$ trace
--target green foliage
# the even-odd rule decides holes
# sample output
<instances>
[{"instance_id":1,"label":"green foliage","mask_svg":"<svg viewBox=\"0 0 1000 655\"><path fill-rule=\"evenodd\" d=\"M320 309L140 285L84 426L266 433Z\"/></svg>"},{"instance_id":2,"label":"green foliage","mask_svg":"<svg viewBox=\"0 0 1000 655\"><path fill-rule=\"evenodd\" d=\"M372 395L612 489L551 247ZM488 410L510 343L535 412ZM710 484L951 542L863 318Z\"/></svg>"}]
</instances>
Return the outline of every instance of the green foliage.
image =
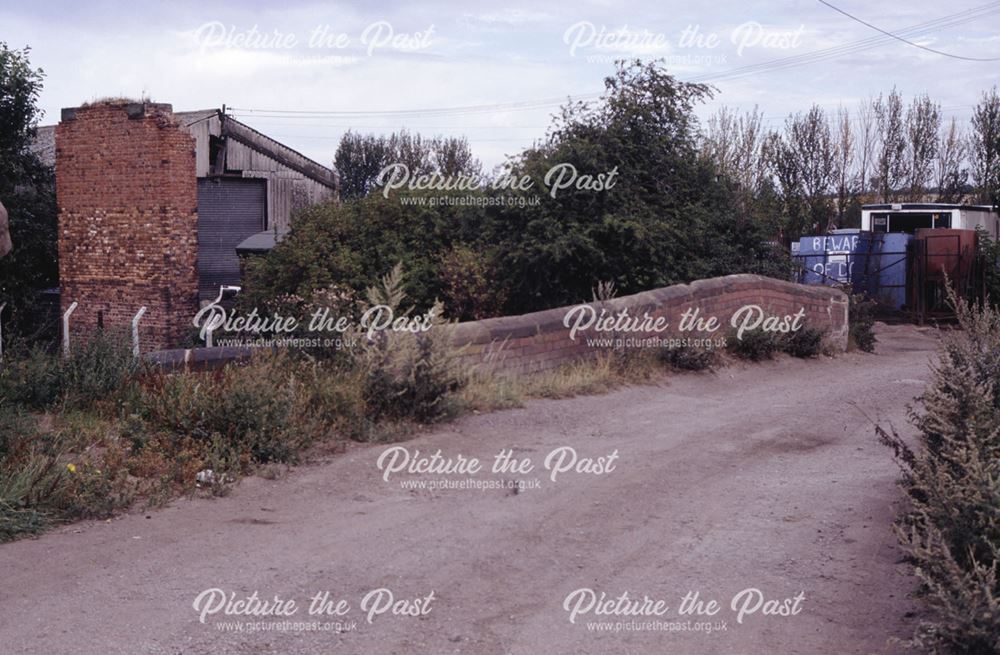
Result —
<instances>
[{"instance_id":1,"label":"green foliage","mask_svg":"<svg viewBox=\"0 0 1000 655\"><path fill-rule=\"evenodd\" d=\"M29 62L30 49L10 49L5 42L0 42L0 194L9 193L23 177L23 168L28 158L26 151L41 113L36 105L41 92L44 73L41 69L33 69Z\"/></svg>"},{"instance_id":2,"label":"green foliage","mask_svg":"<svg viewBox=\"0 0 1000 655\"><path fill-rule=\"evenodd\" d=\"M715 350L706 348L686 348L663 348L657 354L659 361L676 370L689 371L698 371L712 369L718 361L718 356Z\"/></svg>"},{"instance_id":3,"label":"green foliage","mask_svg":"<svg viewBox=\"0 0 1000 655\"><path fill-rule=\"evenodd\" d=\"M456 245L442 256L440 271L442 286L442 299L446 315L457 320L478 320L499 315L502 311L506 299L502 288L498 288L497 281L499 274L494 262L475 251L467 245Z\"/></svg>"},{"instance_id":4,"label":"green foliage","mask_svg":"<svg viewBox=\"0 0 1000 655\"><path fill-rule=\"evenodd\" d=\"M240 307L266 307L272 300L285 295L310 298L315 291L339 285L360 297L387 270L401 261L407 271L406 292L418 307L429 308L435 299L444 296L444 282L440 273L441 261L453 245L472 242L481 219L481 209L462 207L436 207L405 205L395 195L387 199L378 193L356 201L313 206L296 216L290 233L269 255L248 261L245 282L246 293L240 295Z\"/></svg>"},{"instance_id":5,"label":"green foliage","mask_svg":"<svg viewBox=\"0 0 1000 655\"><path fill-rule=\"evenodd\" d=\"M310 436L295 429L295 393L298 387L295 370L284 357L271 357L263 353L252 366L230 366L221 371L202 374L174 375L161 375L145 386L140 405L142 416L154 427L210 444L215 454L236 462L243 453L255 462L290 461L299 449L303 440Z\"/></svg>"},{"instance_id":6,"label":"green foliage","mask_svg":"<svg viewBox=\"0 0 1000 655\"><path fill-rule=\"evenodd\" d=\"M977 244L979 261L983 268L984 290L989 302L996 306L1000 305L1000 242L992 239L987 231L977 228Z\"/></svg>"},{"instance_id":7,"label":"green foliage","mask_svg":"<svg viewBox=\"0 0 1000 655\"><path fill-rule=\"evenodd\" d=\"M436 422L451 417L456 411L454 396L465 383L455 360L455 354L445 341L447 336L426 332L417 334L381 333L367 345L361 357L361 366L364 373L363 395L367 420L371 423L386 421L413 421L424 424ZM386 305L398 314L405 297L402 267L398 264L390 274L384 277L381 286L368 289L368 298L371 305ZM441 314L440 304L431 310L437 315Z\"/></svg>"},{"instance_id":8,"label":"green foliage","mask_svg":"<svg viewBox=\"0 0 1000 655\"><path fill-rule=\"evenodd\" d=\"M34 408L44 408L55 403L60 396L62 387L60 376L61 363L57 356L41 346L35 345L22 354L8 352L0 369L0 404L9 403Z\"/></svg>"},{"instance_id":9,"label":"green foliage","mask_svg":"<svg viewBox=\"0 0 1000 655\"><path fill-rule=\"evenodd\" d=\"M37 409L43 409L59 402L75 407L92 407L110 401L120 400L128 391L140 373L141 366L133 358L130 345L123 337L104 331L93 334L89 338L76 341L67 359L41 346L31 346L23 356L13 354L0 370L0 399Z\"/></svg>"},{"instance_id":10,"label":"green foliage","mask_svg":"<svg viewBox=\"0 0 1000 655\"><path fill-rule=\"evenodd\" d=\"M917 577L922 581L921 594L931 613L918 627L912 643L928 653L1000 653L1000 586L996 576L1000 553L1000 354L1000 312L992 308L978 308L954 299L961 329L946 337L931 383L920 398L921 408L913 411L912 420L918 431L919 448L914 449L894 431L877 428L880 439L893 449L903 473L901 484L909 497L910 507L897 520L897 534Z\"/></svg>"},{"instance_id":11,"label":"green foliage","mask_svg":"<svg viewBox=\"0 0 1000 655\"><path fill-rule=\"evenodd\" d=\"M785 334L781 339L781 349L792 356L802 358L814 358L819 356L823 350L824 331L808 326L804 326L799 329Z\"/></svg>"},{"instance_id":12,"label":"green foliage","mask_svg":"<svg viewBox=\"0 0 1000 655\"><path fill-rule=\"evenodd\" d=\"M464 319L499 313L519 313L579 302L598 280L612 280L624 294L700 278L742 272L781 274L763 228L755 221L740 220L736 198L711 161L699 155L695 105L711 95L708 86L679 82L656 64L622 63L607 81L604 97L594 105L567 104L545 142L508 161L496 179L530 179L531 189L464 192L391 192L387 199L381 193L307 209L295 219L290 235L270 254L249 263L243 300L246 306L263 306L268 299L288 294L307 299L313 291L339 283L359 294L393 264L402 260L408 272L406 292L416 307L426 309L442 298L451 317ZM557 165L573 165L579 175L606 176L604 191L565 189L551 198L546 175ZM441 196L483 199L483 204L431 204Z\"/></svg>"},{"instance_id":13,"label":"green foliage","mask_svg":"<svg viewBox=\"0 0 1000 655\"><path fill-rule=\"evenodd\" d=\"M32 337L48 326L37 324L36 291L55 285L58 277L57 256L57 225L54 182L52 171L43 166L28 148L41 113L37 105L44 75L41 69L32 69L29 60L30 49L10 49L6 43L0 42L0 200L9 213L9 227L13 251L0 259L0 302L9 302L2 316L5 338L16 332Z\"/></svg>"},{"instance_id":14,"label":"green foliage","mask_svg":"<svg viewBox=\"0 0 1000 655\"><path fill-rule=\"evenodd\" d=\"M0 402L0 543L14 539L23 534L35 534L41 531L49 524L51 513L46 507L57 495L61 475L55 457L43 452L38 442L35 421L21 410L8 403Z\"/></svg>"},{"instance_id":15,"label":"green foliage","mask_svg":"<svg viewBox=\"0 0 1000 655\"><path fill-rule=\"evenodd\" d=\"M849 348L856 348L869 353L875 352L877 339L874 333L875 313L877 306L875 301L867 299L863 294L853 293L848 290L849 300L848 320L849 324Z\"/></svg>"},{"instance_id":16,"label":"green foliage","mask_svg":"<svg viewBox=\"0 0 1000 655\"><path fill-rule=\"evenodd\" d=\"M622 295L708 276L747 271L756 265L763 239L752 223L738 220L736 202L729 189L719 180L715 166L697 152L698 132L693 107L711 96L710 87L682 82L665 73L657 63L621 62L614 75L605 80L605 96L593 106L574 102L564 107L545 143L524 152L508 166L514 176L526 175L535 182L530 193L546 189L545 177L555 165L570 164L581 174L595 175L615 171L614 184L600 192L572 189L561 190L555 199L545 195L539 205L500 209L502 219L492 223L489 242L498 244L498 258L508 291L508 311L516 313L569 304L587 296L597 280L614 280Z\"/></svg>"},{"instance_id":17,"label":"green foliage","mask_svg":"<svg viewBox=\"0 0 1000 655\"><path fill-rule=\"evenodd\" d=\"M772 359L776 353L782 349L782 340L776 333L759 329L743 331L741 340L734 335L727 339L727 346L730 352L742 359L757 361Z\"/></svg>"},{"instance_id":18,"label":"green foliage","mask_svg":"<svg viewBox=\"0 0 1000 655\"><path fill-rule=\"evenodd\" d=\"M403 130L387 136L364 135L349 131L341 139L333 162L339 175L341 199L361 198L376 190L380 173L388 166L402 164L411 176L422 174L438 173L445 176L462 174L473 176L480 175L481 164L472 154L466 138L444 137L427 138Z\"/></svg>"}]
</instances>

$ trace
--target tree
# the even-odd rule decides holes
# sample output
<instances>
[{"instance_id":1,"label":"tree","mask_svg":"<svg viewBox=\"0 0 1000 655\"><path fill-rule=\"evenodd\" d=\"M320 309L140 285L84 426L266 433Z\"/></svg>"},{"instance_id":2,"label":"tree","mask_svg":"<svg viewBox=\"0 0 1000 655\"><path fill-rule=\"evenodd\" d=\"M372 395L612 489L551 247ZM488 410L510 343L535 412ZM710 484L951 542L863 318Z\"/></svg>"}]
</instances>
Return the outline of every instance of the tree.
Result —
<instances>
[{"instance_id":1,"label":"tree","mask_svg":"<svg viewBox=\"0 0 1000 655\"><path fill-rule=\"evenodd\" d=\"M392 161L394 155L386 138L359 134L349 130L342 138L335 155L334 164L339 176L340 194L343 199L362 197L368 194L374 187L376 178L381 170Z\"/></svg>"},{"instance_id":2,"label":"tree","mask_svg":"<svg viewBox=\"0 0 1000 655\"><path fill-rule=\"evenodd\" d=\"M913 99L906 116L907 148L906 152L907 182L909 199L916 202L921 201L932 177L941 127L940 109L926 94Z\"/></svg>"},{"instance_id":3,"label":"tree","mask_svg":"<svg viewBox=\"0 0 1000 655\"><path fill-rule=\"evenodd\" d=\"M735 192L739 201L740 219L745 220L755 213L756 205L755 200L767 171L766 163L763 158L763 146L766 135L763 125L763 113L756 105L752 110L739 114L724 105L707 123L707 130L701 145L703 153L710 158L720 173L735 184Z\"/></svg>"},{"instance_id":4,"label":"tree","mask_svg":"<svg viewBox=\"0 0 1000 655\"><path fill-rule=\"evenodd\" d=\"M873 110L878 133L877 150L875 161L875 173L879 194L883 202L889 202L895 199L897 191L904 183L905 171L906 139L902 103L899 92L894 88L886 98L881 95L874 101Z\"/></svg>"},{"instance_id":5,"label":"tree","mask_svg":"<svg viewBox=\"0 0 1000 655\"><path fill-rule=\"evenodd\" d=\"M936 174L937 202L958 203L963 199L968 178L968 170L966 166L968 147L965 137L961 132L956 119L953 117L946 128L941 131L938 138Z\"/></svg>"},{"instance_id":6,"label":"tree","mask_svg":"<svg viewBox=\"0 0 1000 655\"><path fill-rule=\"evenodd\" d=\"M518 313L585 301L598 281L612 281L625 293L734 272L767 272L776 263L754 221L741 222L733 186L698 149L699 133L693 105L710 96L709 87L677 81L656 63L622 62L605 82L605 93L596 103L570 103L563 107L544 141L507 161L495 180L528 179L531 185L505 185L469 192L395 190L309 208L294 219L290 234L267 256L249 263L242 302L256 306L287 293L299 304L334 284L359 292L401 260L407 273L407 294L419 309L429 307L440 297L456 318L474 318L497 312ZM552 170L569 171L603 179L601 189L570 187L551 194ZM471 161L458 149L432 147L429 166L447 169L446 160ZM462 203L440 202L449 193L457 200L488 201Z\"/></svg>"},{"instance_id":7,"label":"tree","mask_svg":"<svg viewBox=\"0 0 1000 655\"><path fill-rule=\"evenodd\" d=\"M619 62L614 74L605 79L605 92L597 103L570 103L564 106L545 142L526 151L508 165L511 172L532 178L535 189L543 188L545 174L558 164L570 164L582 173L598 174L616 170L615 185L601 192L571 189L524 209L505 208L492 226L491 241L499 244L500 269L509 281L508 310L526 311L586 300L598 281L613 281L623 294L719 274L751 270L757 265L764 240L754 223L741 221L736 197L713 162L698 151L701 137L693 106L711 97L712 89L704 85L682 82L667 73L658 62Z\"/></svg>"},{"instance_id":8,"label":"tree","mask_svg":"<svg viewBox=\"0 0 1000 655\"><path fill-rule=\"evenodd\" d=\"M1000 97L996 86L984 94L975 108L972 120L972 131L970 149L972 176L980 201L994 205L1000 205Z\"/></svg>"},{"instance_id":9,"label":"tree","mask_svg":"<svg viewBox=\"0 0 1000 655\"><path fill-rule=\"evenodd\" d=\"M860 194L866 194L870 191L871 177L871 171L873 160L873 154L877 140L877 127L874 108L876 99L870 98L860 103L858 109L858 185Z\"/></svg>"},{"instance_id":10,"label":"tree","mask_svg":"<svg viewBox=\"0 0 1000 655\"><path fill-rule=\"evenodd\" d=\"M30 48L10 49L5 42L0 42L0 194L10 194L27 174L25 170L35 164L28 148L34 136L34 130L41 113L36 104L41 91L44 74L42 69L32 69L29 60Z\"/></svg>"},{"instance_id":11,"label":"tree","mask_svg":"<svg viewBox=\"0 0 1000 655\"><path fill-rule=\"evenodd\" d=\"M29 149L41 111L36 107L44 76L43 70L31 68L29 59L30 49L10 49L6 43L0 42L0 200L7 209L13 252L0 259L0 302L8 301L8 308L0 318L6 331L31 332L38 327L30 324L38 290L55 284L58 277L57 252L57 223L53 172L42 165Z\"/></svg>"},{"instance_id":12,"label":"tree","mask_svg":"<svg viewBox=\"0 0 1000 655\"><path fill-rule=\"evenodd\" d=\"M437 137L429 138L403 130L388 135L364 135L349 131L342 137L335 156L334 163L340 178L341 198L346 199L362 197L376 189L379 174L387 166L398 163L406 166L411 175L424 174L435 172L447 176L467 175L478 176L481 171L481 163L473 156L466 137Z\"/></svg>"},{"instance_id":13,"label":"tree","mask_svg":"<svg viewBox=\"0 0 1000 655\"><path fill-rule=\"evenodd\" d=\"M804 234L815 233L825 233L833 225L834 215L829 199L835 180L837 154L826 117L822 109L815 105L806 112L793 115L787 118L783 134L775 133L769 138L768 157L771 169L777 180L783 199L787 219L783 235L785 243L794 241Z\"/></svg>"},{"instance_id":14,"label":"tree","mask_svg":"<svg viewBox=\"0 0 1000 655\"><path fill-rule=\"evenodd\" d=\"M853 131L849 112L845 108L840 108L837 113L835 126L834 161L833 174L837 198L837 227L845 227L848 221L847 213L856 191L856 176L854 170L854 164L856 157L855 135Z\"/></svg>"}]
</instances>

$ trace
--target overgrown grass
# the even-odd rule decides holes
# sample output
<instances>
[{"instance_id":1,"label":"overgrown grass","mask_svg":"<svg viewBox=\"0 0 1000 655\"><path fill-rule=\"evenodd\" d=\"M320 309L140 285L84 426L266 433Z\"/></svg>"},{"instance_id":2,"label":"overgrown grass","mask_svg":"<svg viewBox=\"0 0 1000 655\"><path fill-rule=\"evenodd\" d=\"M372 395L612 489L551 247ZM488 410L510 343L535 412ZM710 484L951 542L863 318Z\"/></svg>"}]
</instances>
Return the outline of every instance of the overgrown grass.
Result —
<instances>
[{"instance_id":1,"label":"overgrown grass","mask_svg":"<svg viewBox=\"0 0 1000 655\"><path fill-rule=\"evenodd\" d=\"M876 428L880 439L892 448L902 471L901 484L907 494L910 506L896 521L896 531L906 556L921 584L920 596L929 608L929 617L920 622L911 644L927 653L954 653L983 654L1000 652L1000 582L996 573L1000 562L1000 311L994 308L976 308L952 297L961 329L946 337L931 382L910 414L918 432L916 449L891 429Z\"/></svg>"},{"instance_id":2,"label":"overgrown grass","mask_svg":"<svg viewBox=\"0 0 1000 655\"><path fill-rule=\"evenodd\" d=\"M466 381L449 350L435 338L425 335L372 341L352 356L315 358L306 353L260 351L249 363L211 372L166 373L136 364L125 341L103 333L77 345L68 359L41 348L26 349L9 356L0 369L0 541L37 532L53 522L78 518L111 516L141 497L154 504L193 490L200 471L202 486L223 494L227 484L263 465L296 463L316 444L338 438L377 439L388 430L445 420L459 411L454 395ZM402 313L402 272L397 268L371 296L371 303L387 304Z\"/></svg>"},{"instance_id":3,"label":"overgrown grass","mask_svg":"<svg viewBox=\"0 0 1000 655\"><path fill-rule=\"evenodd\" d=\"M625 351L611 350L601 351L591 358L574 361L551 370L530 375L518 375L499 373L487 367L479 370L470 376L467 383L455 398L463 411L490 411L521 406L526 400L539 398L554 399L604 393L629 384L654 382L663 379L672 371L708 370L720 364L722 360L714 351L663 348Z\"/></svg>"},{"instance_id":4,"label":"overgrown grass","mask_svg":"<svg viewBox=\"0 0 1000 655\"><path fill-rule=\"evenodd\" d=\"M120 401L133 388L132 384L141 373L141 366L133 357L128 341L123 334L101 331L78 343L72 350L68 358L59 357L51 350L37 345L19 352L8 353L6 362L0 369L0 403L7 402L37 410L48 409L58 402L65 407L88 407Z\"/></svg>"},{"instance_id":5,"label":"overgrown grass","mask_svg":"<svg viewBox=\"0 0 1000 655\"><path fill-rule=\"evenodd\" d=\"M0 368L0 541L36 533L61 520L111 517L138 501L158 505L184 493L226 494L230 483L257 470L272 472L300 461L321 445L344 440L381 441L398 439L420 428L468 412L515 407L530 398L558 398L603 392L631 383L655 381L670 372L712 369L723 361L718 352L690 349L608 350L544 373L511 377L484 368L472 373L458 365L460 352L449 347L441 330L428 333L377 336L351 355L315 358L309 352L259 352L250 362L216 371L167 373L138 365L123 341L104 334L78 346L69 359L41 349L23 350ZM402 273L397 269L369 294L369 304L386 304L403 313ZM812 346L811 337L798 347L807 352Z\"/></svg>"}]
</instances>

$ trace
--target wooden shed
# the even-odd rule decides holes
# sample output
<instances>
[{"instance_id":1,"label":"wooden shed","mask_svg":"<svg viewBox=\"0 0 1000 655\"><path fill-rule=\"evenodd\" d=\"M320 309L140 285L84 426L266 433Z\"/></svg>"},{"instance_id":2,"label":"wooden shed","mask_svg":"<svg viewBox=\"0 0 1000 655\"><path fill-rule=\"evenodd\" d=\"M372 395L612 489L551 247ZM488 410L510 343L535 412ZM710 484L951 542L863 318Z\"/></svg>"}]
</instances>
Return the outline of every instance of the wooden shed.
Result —
<instances>
[{"instance_id":1,"label":"wooden shed","mask_svg":"<svg viewBox=\"0 0 1000 655\"><path fill-rule=\"evenodd\" d=\"M175 120L195 138L198 187L198 248L199 294L204 301L216 297L221 285L239 285L241 271L236 247L255 235L266 232L271 243L278 241L290 229L292 216L297 210L338 197L336 172L215 109L174 113Z\"/></svg>"}]
</instances>

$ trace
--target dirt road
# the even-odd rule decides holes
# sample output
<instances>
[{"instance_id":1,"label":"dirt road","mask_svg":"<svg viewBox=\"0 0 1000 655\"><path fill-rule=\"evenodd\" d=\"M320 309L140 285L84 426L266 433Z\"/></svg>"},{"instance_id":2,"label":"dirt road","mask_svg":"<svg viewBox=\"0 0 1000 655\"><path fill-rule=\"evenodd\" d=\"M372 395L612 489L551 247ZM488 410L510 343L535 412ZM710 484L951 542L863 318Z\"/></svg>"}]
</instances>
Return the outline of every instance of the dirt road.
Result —
<instances>
[{"instance_id":1,"label":"dirt road","mask_svg":"<svg viewBox=\"0 0 1000 655\"><path fill-rule=\"evenodd\" d=\"M879 355L848 354L832 361L779 361L674 377L664 385L627 388L604 396L532 402L525 409L471 416L402 445L411 458L441 452L442 458L479 458L484 470L472 474L386 473L377 462L389 446L356 447L327 461L297 469L283 480L250 479L224 499L178 501L168 508L111 521L76 524L34 540L0 546L0 653L671 653L890 653L889 637L909 635L910 580L898 572L898 552L889 527L899 496L889 451L877 444L859 409L905 426L905 404L922 390L935 342L929 334L902 327L883 330ZM228 615L211 588L241 598L296 600L296 612L280 616ZM591 461L588 472L567 471L549 479L551 467L567 446ZM505 449L535 465L529 473L492 473L493 457ZM715 615L679 615L679 601L689 592L719 604ZM310 599L328 591L328 605L344 615L309 616ZM523 488L428 488L442 478L455 484L497 486L521 482Z\"/></svg>"}]
</instances>

